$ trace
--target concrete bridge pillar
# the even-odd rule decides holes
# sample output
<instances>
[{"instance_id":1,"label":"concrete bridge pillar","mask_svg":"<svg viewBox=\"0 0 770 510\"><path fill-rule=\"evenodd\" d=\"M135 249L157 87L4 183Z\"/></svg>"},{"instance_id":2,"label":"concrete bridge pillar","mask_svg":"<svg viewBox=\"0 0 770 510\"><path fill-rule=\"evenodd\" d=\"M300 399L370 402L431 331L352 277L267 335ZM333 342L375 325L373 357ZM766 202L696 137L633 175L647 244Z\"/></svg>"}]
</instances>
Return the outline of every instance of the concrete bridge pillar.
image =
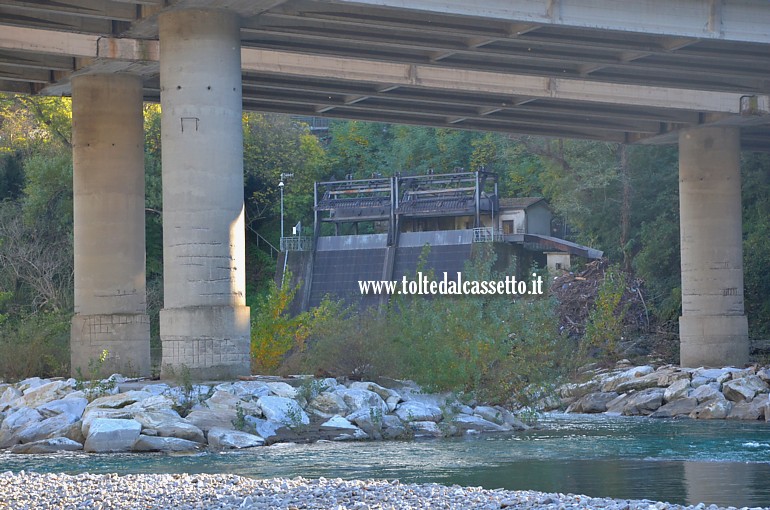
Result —
<instances>
[{"instance_id":1,"label":"concrete bridge pillar","mask_svg":"<svg viewBox=\"0 0 770 510\"><path fill-rule=\"evenodd\" d=\"M223 10L180 10L161 13L159 20L162 125L164 288L164 308L160 314L160 330L163 347L161 376L169 376L187 367L194 378L229 378L250 373L250 315L245 303L245 248L243 183L242 100L239 19L237 15Z\"/></svg>"},{"instance_id":2,"label":"concrete bridge pillar","mask_svg":"<svg viewBox=\"0 0 770 510\"><path fill-rule=\"evenodd\" d=\"M682 276L682 315L680 319L680 351L681 365L687 367L732 365L741 366L749 361L748 321L744 313L740 155L740 130L736 127L705 127L682 130L679 140L681 270Z\"/></svg>"},{"instance_id":3,"label":"concrete bridge pillar","mask_svg":"<svg viewBox=\"0 0 770 510\"><path fill-rule=\"evenodd\" d=\"M90 375L89 364L97 362L106 350L106 358L101 365L101 374L119 373L150 376L150 327L146 312L145 249L144 143L142 108L143 101L141 77L129 74L91 74L72 77L73 121L74 261L74 315L71 331L71 364L73 376L79 368L84 375Z\"/></svg>"}]
</instances>

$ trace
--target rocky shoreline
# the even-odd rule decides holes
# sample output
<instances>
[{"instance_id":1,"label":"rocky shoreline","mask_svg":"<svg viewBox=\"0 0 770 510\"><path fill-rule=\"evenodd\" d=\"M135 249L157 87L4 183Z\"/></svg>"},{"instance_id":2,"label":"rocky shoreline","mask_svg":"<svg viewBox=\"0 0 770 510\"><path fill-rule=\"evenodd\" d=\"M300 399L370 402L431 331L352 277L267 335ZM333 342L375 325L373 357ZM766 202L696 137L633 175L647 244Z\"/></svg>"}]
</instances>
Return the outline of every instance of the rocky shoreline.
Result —
<instances>
[{"instance_id":1,"label":"rocky shoreline","mask_svg":"<svg viewBox=\"0 0 770 510\"><path fill-rule=\"evenodd\" d=\"M732 420L770 421L770 368L755 366L744 368L686 368L670 365L661 366L656 369L652 365L632 366L623 364L612 370L594 370L588 374L588 380L584 383L563 385L559 390L560 399L551 399L546 407L550 409L565 408L568 413L601 413L630 416L647 416L657 418L726 419Z\"/></svg>"},{"instance_id":2,"label":"rocky shoreline","mask_svg":"<svg viewBox=\"0 0 770 510\"><path fill-rule=\"evenodd\" d=\"M437 437L483 433L502 433L529 428L505 408L462 403L450 394L424 394L414 383L393 381L394 389L374 383L311 378L282 380L274 378L206 384L173 386L165 383L129 380L117 374L107 379L86 386L74 379L27 379L18 383L0 385L0 449L16 454L52 453L57 451L116 452L177 452L203 449L228 449L256 447L279 442L308 442L318 440L407 439L415 437Z\"/></svg>"},{"instance_id":3,"label":"rocky shoreline","mask_svg":"<svg viewBox=\"0 0 770 510\"><path fill-rule=\"evenodd\" d=\"M395 509L399 510L414 509L543 509L547 510L578 509L635 510L721 510L715 505L686 506L645 500L598 498L579 495L530 491L487 490L476 487L445 486L437 484L402 484L397 481L323 479L253 479L232 475L113 475L80 474L73 476L61 474L11 473L0 473L0 504L3 508L40 510L66 508L113 509L213 509L220 510L337 509L342 510Z\"/></svg>"},{"instance_id":4,"label":"rocky shoreline","mask_svg":"<svg viewBox=\"0 0 770 510\"><path fill-rule=\"evenodd\" d=\"M107 379L86 384L74 379L48 379L32 378L13 384L0 384L0 450L18 454L84 450L88 452L176 452L212 449L250 448L281 442L310 442L319 440L408 439L416 437L440 437L487 433L506 433L529 428L507 408L458 401L453 394L426 394L414 383L391 380L387 387L373 382L307 378L284 379L265 377L231 382L171 385L167 383L127 379L117 374ZM544 410L566 409L567 413L599 413L656 418L770 420L770 368L754 366L746 368L688 368L620 363L616 368L590 370L586 382L564 385L558 389L558 397L547 397L540 403Z\"/></svg>"}]
</instances>

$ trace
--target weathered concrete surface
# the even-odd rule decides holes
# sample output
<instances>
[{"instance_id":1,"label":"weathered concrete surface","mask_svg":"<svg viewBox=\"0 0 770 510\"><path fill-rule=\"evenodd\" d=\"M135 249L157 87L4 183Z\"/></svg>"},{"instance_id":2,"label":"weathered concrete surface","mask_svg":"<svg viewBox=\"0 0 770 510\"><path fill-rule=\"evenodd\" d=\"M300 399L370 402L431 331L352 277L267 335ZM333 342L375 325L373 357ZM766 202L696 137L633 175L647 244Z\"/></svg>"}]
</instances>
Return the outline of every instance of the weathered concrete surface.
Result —
<instances>
[{"instance_id":1,"label":"weathered concrete surface","mask_svg":"<svg viewBox=\"0 0 770 510\"><path fill-rule=\"evenodd\" d=\"M249 309L245 305L245 251L243 197L242 98L239 22L236 14L215 10L181 10L162 13L159 18L163 162L164 284L164 308L161 312L160 327L163 348L162 373L169 375L169 367L179 370L185 364L195 378L228 378L249 373Z\"/></svg>"},{"instance_id":2,"label":"weathered concrete surface","mask_svg":"<svg viewBox=\"0 0 770 510\"><path fill-rule=\"evenodd\" d=\"M680 319L680 347L681 365L685 367L743 365L748 362L749 348L747 319L744 313L744 299L742 245L740 155L740 130L736 127L709 127L683 130L679 137L681 267L682 271L682 315Z\"/></svg>"},{"instance_id":3,"label":"weathered concrete surface","mask_svg":"<svg viewBox=\"0 0 770 510\"><path fill-rule=\"evenodd\" d=\"M142 109L142 82L139 76L118 73L81 75L72 78L73 117L74 267L74 316L71 331L71 363L73 375L79 367L87 375L90 360L98 360L105 349L109 353L101 367L103 375L120 372L146 376L150 375L150 329L146 309L145 254L144 141Z\"/></svg>"}]
</instances>

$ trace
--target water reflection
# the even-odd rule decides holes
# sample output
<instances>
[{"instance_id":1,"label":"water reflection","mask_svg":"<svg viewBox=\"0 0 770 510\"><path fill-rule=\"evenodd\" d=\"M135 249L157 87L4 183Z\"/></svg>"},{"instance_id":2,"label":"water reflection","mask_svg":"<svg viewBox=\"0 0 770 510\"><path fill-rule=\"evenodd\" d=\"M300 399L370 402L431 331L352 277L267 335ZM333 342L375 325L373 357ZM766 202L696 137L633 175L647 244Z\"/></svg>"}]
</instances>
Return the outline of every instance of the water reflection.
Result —
<instances>
[{"instance_id":1,"label":"water reflection","mask_svg":"<svg viewBox=\"0 0 770 510\"><path fill-rule=\"evenodd\" d=\"M770 426L763 423L660 421L605 417L585 417L554 415L543 418L543 429L515 435L430 441L371 443L337 443L259 448L241 452L205 453L188 456L141 455L91 455L79 454L43 456L0 455L0 469L77 473L82 471L133 473L224 472L259 478L282 476L400 479L404 482L437 482L490 488L527 489L626 498L659 500L677 503L714 503L724 506L770 506Z\"/></svg>"}]
</instances>

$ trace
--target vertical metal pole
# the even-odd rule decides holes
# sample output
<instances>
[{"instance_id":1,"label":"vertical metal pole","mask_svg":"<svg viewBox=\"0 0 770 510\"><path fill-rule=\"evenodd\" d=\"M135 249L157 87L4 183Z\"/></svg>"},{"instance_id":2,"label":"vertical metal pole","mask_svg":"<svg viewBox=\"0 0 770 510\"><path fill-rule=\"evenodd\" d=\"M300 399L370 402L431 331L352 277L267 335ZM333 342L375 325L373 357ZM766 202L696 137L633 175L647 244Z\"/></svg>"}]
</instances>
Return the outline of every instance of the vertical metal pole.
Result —
<instances>
[{"instance_id":1,"label":"vertical metal pole","mask_svg":"<svg viewBox=\"0 0 770 510\"><path fill-rule=\"evenodd\" d=\"M317 211L318 199L317 195L318 193L318 183L314 181L314 238L318 237L319 228L318 223L318 209ZM315 243L315 238L314 241Z\"/></svg>"},{"instance_id":2,"label":"vertical metal pole","mask_svg":"<svg viewBox=\"0 0 770 510\"><path fill-rule=\"evenodd\" d=\"M284 184L282 180L279 184L280 192L280 238L283 239L284 235L284 201L283 194Z\"/></svg>"},{"instance_id":3,"label":"vertical metal pole","mask_svg":"<svg viewBox=\"0 0 770 510\"><path fill-rule=\"evenodd\" d=\"M481 227L480 216L480 200L479 177L479 173L480 172L476 171L475 176L475 227L477 228Z\"/></svg>"}]
</instances>

